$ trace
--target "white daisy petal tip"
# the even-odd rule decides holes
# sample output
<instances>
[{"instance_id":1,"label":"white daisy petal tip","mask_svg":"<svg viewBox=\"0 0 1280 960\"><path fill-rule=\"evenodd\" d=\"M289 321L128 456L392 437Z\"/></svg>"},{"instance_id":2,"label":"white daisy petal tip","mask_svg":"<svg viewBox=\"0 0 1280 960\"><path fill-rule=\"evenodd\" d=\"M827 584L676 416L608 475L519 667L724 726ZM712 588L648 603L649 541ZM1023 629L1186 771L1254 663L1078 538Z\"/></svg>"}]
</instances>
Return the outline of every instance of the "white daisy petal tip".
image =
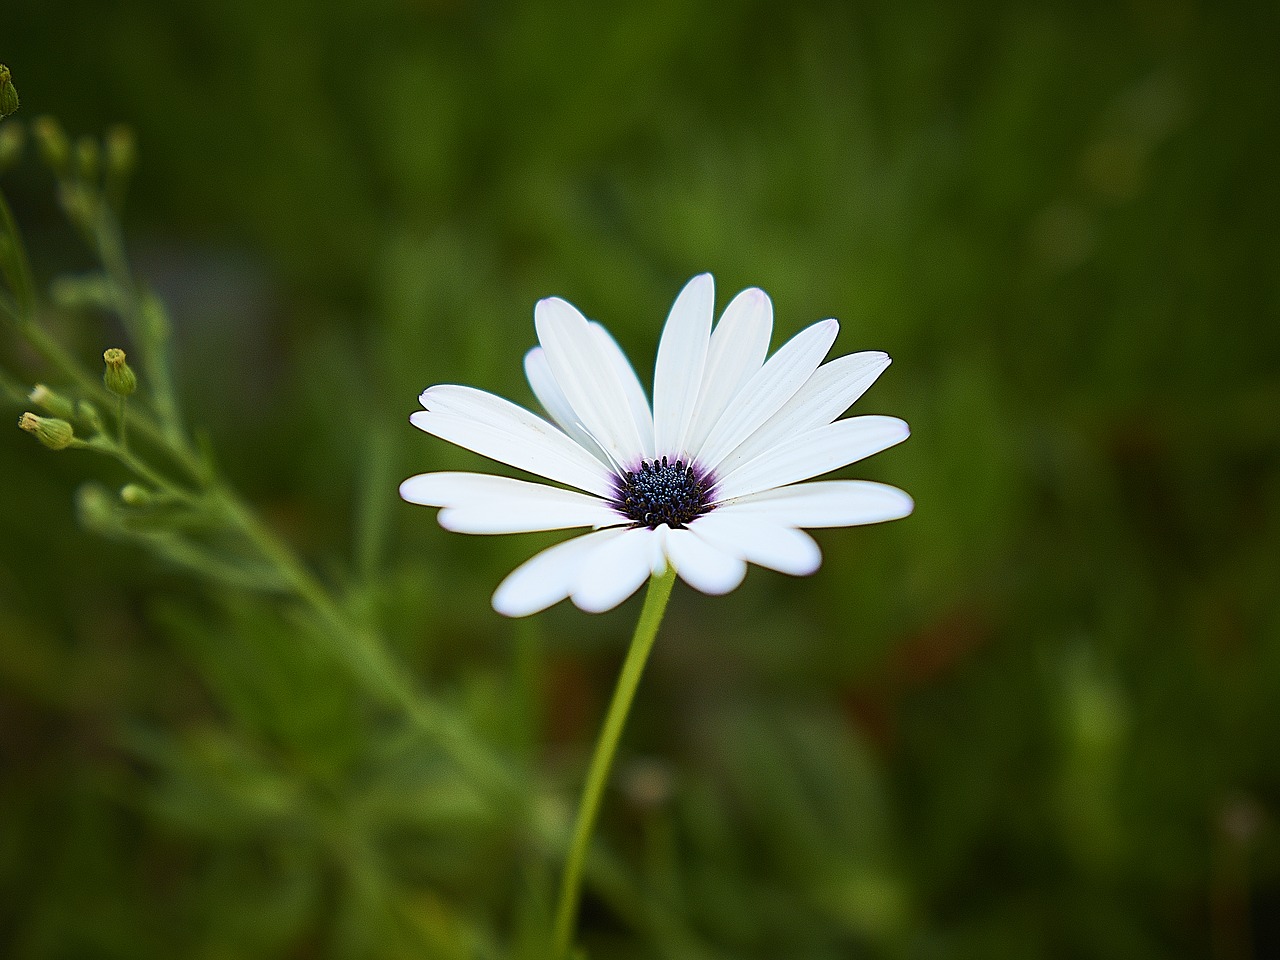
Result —
<instances>
[{"instance_id":1,"label":"white daisy petal tip","mask_svg":"<svg viewBox=\"0 0 1280 960\"><path fill-rule=\"evenodd\" d=\"M540 315L548 317L558 316L567 318L580 317L585 318L577 308L563 298L556 296L550 296L539 299L535 305L535 319Z\"/></svg>"},{"instance_id":2,"label":"white daisy petal tip","mask_svg":"<svg viewBox=\"0 0 1280 960\"><path fill-rule=\"evenodd\" d=\"M430 489L430 483L429 478L434 474L419 474L406 479L399 486L398 491L399 495L404 501L418 505L438 507L443 505L435 501L439 498L434 497Z\"/></svg>"},{"instance_id":3,"label":"white daisy petal tip","mask_svg":"<svg viewBox=\"0 0 1280 960\"><path fill-rule=\"evenodd\" d=\"M460 392L465 393L474 389L469 387L453 384L434 384L424 389L419 396L419 402L425 411L434 411L448 406L451 397L456 397Z\"/></svg>"},{"instance_id":4,"label":"white daisy petal tip","mask_svg":"<svg viewBox=\"0 0 1280 960\"><path fill-rule=\"evenodd\" d=\"M869 486L879 487L882 491L878 515L869 517L864 523L878 523L901 519L911 516L915 512L916 503L913 497L901 489L884 484L872 484L868 482Z\"/></svg>"},{"instance_id":5,"label":"white daisy petal tip","mask_svg":"<svg viewBox=\"0 0 1280 960\"><path fill-rule=\"evenodd\" d=\"M689 280L681 292L681 294L692 291L702 294L714 294L714 278L712 273L707 272L696 275Z\"/></svg>"},{"instance_id":6,"label":"white daisy petal tip","mask_svg":"<svg viewBox=\"0 0 1280 960\"><path fill-rule=\"evenodd\" d=\"M492 608L500 615L515 619L530 616L548 608L559 600L554 600L544 604L532 604L513 597L500 586L495 592L491 600Z\"/></svg>"}]
</instances>

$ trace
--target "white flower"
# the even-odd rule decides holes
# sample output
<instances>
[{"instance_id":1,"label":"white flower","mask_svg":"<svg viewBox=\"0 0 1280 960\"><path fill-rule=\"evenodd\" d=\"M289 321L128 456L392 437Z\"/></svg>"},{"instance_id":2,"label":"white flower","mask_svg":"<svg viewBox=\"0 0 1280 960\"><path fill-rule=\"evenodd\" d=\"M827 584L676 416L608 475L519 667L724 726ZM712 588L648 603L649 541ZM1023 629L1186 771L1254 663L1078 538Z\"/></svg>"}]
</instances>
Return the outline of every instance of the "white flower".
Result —
<instances>
[{"instance_id":1,"label":"white flower","mask_svg":"<svg viewBox=\"0 0 1280 960\"><path fill-rule=\"evenodd\" d=\"M685 582L708 594L727 594L743 580L747 561L792 575L810 575L822 563L818 545L802 528L849 526L902 518L914 508L909 495L885 484L856 480L806 481L900 443L910 432L904 420L883 416L839 418L891 362L882 352L862 352L821 364L839 329L834 319L814 323L765 360L772 331L772 303L762 291L747 288L731 301L713 332L714 283L708 273L690 280L671 309L658 349L652 410L634 369L607 330L558 297L538 301L534 319L539 343L524 359L529 384L555 425L495 395L460 385L428 387L410 421L429 434L564 486L472 473L449 472L415 475L399 487L406 501L440 508L440 526L459 533L493 534L580 528L594 529L536 554L507 577L492 597L495 610L509 616L528 616L569 596L581 610L608 611L670 564Z\"/></svg>"}]
</instances>

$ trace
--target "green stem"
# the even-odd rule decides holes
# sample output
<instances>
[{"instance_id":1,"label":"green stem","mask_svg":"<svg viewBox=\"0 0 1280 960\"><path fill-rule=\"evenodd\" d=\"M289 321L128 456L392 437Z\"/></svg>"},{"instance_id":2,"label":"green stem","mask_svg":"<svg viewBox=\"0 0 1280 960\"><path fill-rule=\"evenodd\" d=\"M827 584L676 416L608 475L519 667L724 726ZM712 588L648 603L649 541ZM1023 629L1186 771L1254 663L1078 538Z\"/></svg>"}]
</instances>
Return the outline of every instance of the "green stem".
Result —
<instances>
[{"instance_id":1,"label":"green stem","mask_svg":"<svg viewBox=\"0 0 1280 960\"><path fill-rule=\"evenodd\" d=\"M122 451L127 451L126 399L123 395L119 397L118 406L118 416L119 444Z\"/></svg>"},{"instance_id":2,"label":"green stem","mask_svg":"<svg viewBox=\"0 0 1280 960\"><path fill-rule=\"evenodd\" d=\"M675 571L669 567L665 573L650 580L643 608L597 743L582 794L561 884L554 925L552 960L566 960L571 945L578 909L583 871L595 823L621 735L640 679L655 639L674 585Z\"/></svg>"},{"instance_id":3,"label":"green stem","mask_svg":"<svg viewBox=\"0 0 1280 960\"><path fill-rule=\"evenodd\" d=\"M182 419L177 402L168 355L168 319L147 316L147 310L163 312L163 307L156 302L147 303L151 298L139 286L130 268L118 219L109 205L100 205L92 223L92 241L97 254L116 290L118 312L129 335L142 350L142 371L146 379L161 429L170 440L176 443L185 442L182 430Z\"/></svg>"},{"instance_id":4,"label":"green stem","mask_svg":"<svg viewBox=\"0 0 1280 960\"><path fill-rule=\"evenodd\" d=\"M435 739L444 751L485 789L502 798L514 796L517 791L510 772L493 752L471 735L465 720L443 705L420 695L375 632L361 629L347 615L320 582L306 568L295 555L250 509L229 493L222 493L222 507L234 524L280 574L295 595L305 602L318 616L356 676L388 703L404 711L418 729Z\"/></svg>"},{"instance_id":5,"label":"green stem","mask_svg":"<svg viewBox=\"0 0 1280 960\"><path fill-rule=\"evenodd\" d=\"M33 275L22 238L5 197L0 192L0 233L6 234L12 247L12 262L0 264L0 268L11 286L20 311L26 314L34 312L36 299Z\"/></svg>"}]
</instances>

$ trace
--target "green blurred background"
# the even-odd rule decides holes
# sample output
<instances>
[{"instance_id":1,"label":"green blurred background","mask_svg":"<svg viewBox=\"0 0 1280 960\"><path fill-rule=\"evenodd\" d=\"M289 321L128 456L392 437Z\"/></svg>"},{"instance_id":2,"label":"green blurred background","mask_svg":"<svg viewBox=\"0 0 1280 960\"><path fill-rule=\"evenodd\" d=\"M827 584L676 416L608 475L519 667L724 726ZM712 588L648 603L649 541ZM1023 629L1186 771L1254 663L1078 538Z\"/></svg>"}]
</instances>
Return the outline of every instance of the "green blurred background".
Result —
<instances>
[{"instance_id":1,"label":"green blurred background","mask_svg":"<svg viewBox=\"0 0 1280 960\"><path fill-rule=\"evenodd\" d=\"M395 497L409 473L481 464L406 424L426 384L463 381L531 404L520 370L537 297L561 294L607 325L647 371L666 309L687 277L712 270L720 304L748 284L765 288L776 304L776 342L825 315L843 321L835 353L883 348L896 362L857 408L907 418L913 439L847 474L894 482L917 498L913 517L884 527L822 532L823 570L801 581L754 568L735 595L717 600L678 588L628 730L582 922L591 958L1266 958L1280 955L1280 273L1275 4L1133 3L573 3L6 0L0 47L24 101L15 123L52 113L75 135L129 123L141 148L125 229L137 269L172 308L180 394L233 482L387 641L432 697L466 714L470 730L519 771L520 797L494 804L425 738L360 692L286 603L201 583L77 525L72 499L82 481L126 479L87 454L47 452L15 429L0 434L0 953L17 958L538 957L567 816L639 602L596 618L563 605L526 623L503 620L488 605L500 577L553 537L460 538ZM2 176L43 282L90 265L56 211L49 175L32 158ZM106 318L63 321L57 332L87 364L121 336ZM51 374L8 337L0 359L30 384Z\"/></svg>"}]
</instances>

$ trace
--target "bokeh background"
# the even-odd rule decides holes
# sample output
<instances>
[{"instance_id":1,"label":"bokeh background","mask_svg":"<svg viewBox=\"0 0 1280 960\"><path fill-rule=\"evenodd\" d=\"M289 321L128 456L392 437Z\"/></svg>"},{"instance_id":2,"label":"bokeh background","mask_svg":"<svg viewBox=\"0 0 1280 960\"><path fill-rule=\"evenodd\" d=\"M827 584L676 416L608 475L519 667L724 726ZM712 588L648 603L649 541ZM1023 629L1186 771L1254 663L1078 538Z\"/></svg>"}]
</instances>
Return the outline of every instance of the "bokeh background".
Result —
<instances>
[{"instance_id":1,"label":"bokeh background","mask_svg":"<svg viewBox=\"0 0 1280 960\"><path fill-rule=\"evenodd\" d=\"M900 484L918 500L912 518L882 527L820 532L825 567L805 581L754 569L734 596L715 599L678 587L625 740L582 922L591 958L1260 958L1280 956L1280 321L1278 12L1274 4L1144 0L1121 3L559 3L6 0L0 50L23 97L18 123L51 113L76 135L127 122L141 145L125 228L136 268L173 311L179 393L226 474L358 614L377 627L428 695L465 715L471 735L519 770L520 796L497 803L354 684L283 601L204 583L77 525L72 496L82 482L127 479L88 454L48 452L15 429L0 434L0 951L11 958L539 957L561 837L639 602L595 618L563 605L524 623L500 619L487 600L503 574L554 537L459 538L394 495L408 474L481 463L406 424L426 384L467 382L531 404L520 370L537 297L560 294L610 326L644 372L668 305L687 278L714 271L720 305L746 285L762 286L776 304L776 342L825 315L843 321L835 353L883 348L895 363L857 408L907 418L912 440L845 473ZM58 213L49 174L31 157L1 178L44 282L91 265ZM58 335L88 364L121 337L109 318L59 319ZM9 337L0 358L29 384L51 375Z\"/></svg>"}]
</instances>

